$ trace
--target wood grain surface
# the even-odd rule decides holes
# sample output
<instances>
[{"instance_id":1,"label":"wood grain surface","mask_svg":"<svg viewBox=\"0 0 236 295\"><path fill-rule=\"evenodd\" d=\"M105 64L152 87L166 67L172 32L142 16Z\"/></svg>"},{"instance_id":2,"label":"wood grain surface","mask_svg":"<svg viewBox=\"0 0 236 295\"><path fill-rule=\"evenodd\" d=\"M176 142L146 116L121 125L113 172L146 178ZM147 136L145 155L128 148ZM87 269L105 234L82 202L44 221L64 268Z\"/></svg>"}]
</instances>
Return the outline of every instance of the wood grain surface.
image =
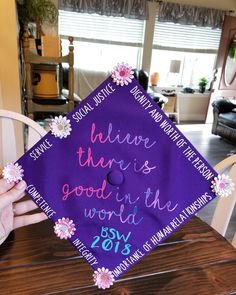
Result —
<instances>
[{"instance_id":1,"label":"wood grain surface","mask_svg":"<svg viewBox=\"0 0 236 295\"><path fill-rule=\"evenodd\" d=\"M78 294L116 294L124 295L139 294L192 295L209 295L236 294L236 250L222 237L209 226L196 217L195 217L180 229L123 275L109 290L100 290L93 285L92 278L93 270L71 245L68 241L62 241L55 237L50 221L20 229L14 232L0 248L0 294L18 294L22 295L35 294L59 294L63 295Z\"/></svg>"}]
</instances>

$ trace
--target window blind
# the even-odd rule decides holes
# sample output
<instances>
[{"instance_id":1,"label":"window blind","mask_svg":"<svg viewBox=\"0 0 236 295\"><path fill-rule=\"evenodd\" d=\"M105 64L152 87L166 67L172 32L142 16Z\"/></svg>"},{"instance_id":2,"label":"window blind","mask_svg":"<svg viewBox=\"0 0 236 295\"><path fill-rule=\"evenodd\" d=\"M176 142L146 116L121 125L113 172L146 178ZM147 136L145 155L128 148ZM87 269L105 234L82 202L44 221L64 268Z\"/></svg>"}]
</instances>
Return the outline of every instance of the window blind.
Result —
<instances>
[{"instance_id":1,"label":"window blind","mask_svg":"<svg viewBox=\"0 0 236 295\"><path fill-rule=\"evenodd\" d=\"M207 53L216 53L218 49L220 40L221 33L221 29L213 29L206 27L200 27L192 25L187 25L177 24L165 22L158 22L157 17L155 26L153 48L156 49L162 49L171 50L192 52Z\"/></svg>"},{"instance_id":2,"label":"window blind","mask_svg":"<svg viewBox=\"0 0 236 295\"><path fill-rule=\"evenodd\" d=\"M59 33L62 38L66 36L73 36L75 40L81 41L111 44L123 45L141 47L143 42L144 21L135 19L129 19L122 17L102 16L94 14L89 14L59 10Z\"/></svg>"}]
</instances>

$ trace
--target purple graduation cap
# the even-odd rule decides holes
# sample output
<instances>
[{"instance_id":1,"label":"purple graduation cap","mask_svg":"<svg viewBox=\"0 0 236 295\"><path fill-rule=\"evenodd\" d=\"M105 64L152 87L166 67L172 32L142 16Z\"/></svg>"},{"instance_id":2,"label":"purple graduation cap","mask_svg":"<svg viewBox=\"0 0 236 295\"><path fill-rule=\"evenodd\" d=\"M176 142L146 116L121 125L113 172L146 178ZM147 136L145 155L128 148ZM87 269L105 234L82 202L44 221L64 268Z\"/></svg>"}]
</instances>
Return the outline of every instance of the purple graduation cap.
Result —
<instances>
[{"instance_id":1,"label":"purple graduation cap","mask_svg":"<svg viewBox=\"0 0 236 295\"><path fill-rule=\"evenodd\" d=\"M232 191L233 185L226 176L219 176L193 146L133 78L133 72L127 64L121 63L114 68L111 76L106 80L66 117L60 116L54 119L51 125L51 131L14 164L7 165L4 170L4 177L10 181L24 178L28 185L27 192L38 206L44 211L53 222L55 234L61 239L67 239L75 247L94 269L93 279L99 288L108 288L121 275L161 243L215 197ZM15 173L16 177L11 176Z\"/></svg>"}]
</instances>

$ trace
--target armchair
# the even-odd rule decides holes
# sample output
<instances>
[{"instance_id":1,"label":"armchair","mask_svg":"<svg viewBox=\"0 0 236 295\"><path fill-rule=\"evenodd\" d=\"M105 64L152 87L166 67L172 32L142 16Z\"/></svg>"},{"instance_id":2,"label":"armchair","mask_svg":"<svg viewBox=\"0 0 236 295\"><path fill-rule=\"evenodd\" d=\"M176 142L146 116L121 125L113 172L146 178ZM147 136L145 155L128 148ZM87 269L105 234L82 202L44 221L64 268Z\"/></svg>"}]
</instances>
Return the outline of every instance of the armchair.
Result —
<instances>
[{"instance_id":1,"label":"armchair","mask_svg":"<svg viewBox=\"0 0 236 295\"><path fill-rule=\"evenodd\" d=\"M213 109L213 118L212 133L216 135L218 135L229 140L233 142L236 142L236 104L235 104L230 101L226 99L218 99L212 103Z\"/></svg>"}]
</instances>

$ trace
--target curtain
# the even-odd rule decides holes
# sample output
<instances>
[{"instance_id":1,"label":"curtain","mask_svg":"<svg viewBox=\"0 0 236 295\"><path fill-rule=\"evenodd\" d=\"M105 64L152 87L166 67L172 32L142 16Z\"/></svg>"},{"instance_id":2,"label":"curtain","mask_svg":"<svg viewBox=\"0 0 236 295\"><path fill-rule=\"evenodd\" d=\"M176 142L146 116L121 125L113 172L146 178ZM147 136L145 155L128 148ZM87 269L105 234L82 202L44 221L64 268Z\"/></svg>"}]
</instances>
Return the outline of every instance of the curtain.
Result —
<instances>
[{"instance_id":1,"label":"curtain","mask_svg":"<svg viewBox=\"0 0 236 295\"><path fill-rule=\"evenodd\" d=\"M217 28L221 28L223 23L224 18L228 11L219 10L215 9L186 5L179 4L177 3L161 2L159 7L158 22L170 22L183 24L188 25L193 25L206 27Z\"/></svg>"},{"instance_id":2,"label":"curtain","mask_svg":"<svg viewBox=\"0 0 236 295\"><path fill-rule=\"evenodd\" d=\"M116 16L130 18L139 19L143 20L148 18L148 8L146 0L59 0L59 9L72 11L84 13L94 13L102 15L111 16Z\"/></svg>"}]
</instances>

